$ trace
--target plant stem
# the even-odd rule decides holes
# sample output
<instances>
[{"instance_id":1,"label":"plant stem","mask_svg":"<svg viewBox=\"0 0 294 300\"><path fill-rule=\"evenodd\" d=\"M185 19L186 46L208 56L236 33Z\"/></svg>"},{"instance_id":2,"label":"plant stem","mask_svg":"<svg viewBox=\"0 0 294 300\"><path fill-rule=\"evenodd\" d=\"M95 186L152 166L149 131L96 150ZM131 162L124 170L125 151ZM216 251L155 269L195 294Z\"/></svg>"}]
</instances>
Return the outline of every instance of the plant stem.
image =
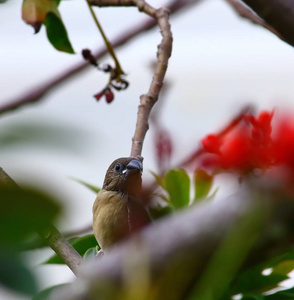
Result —
<instances>
[{"instance_id":1,"label":"plant stem","mask_svg":"<svg viewBox=\"0 0 294 300\"><path fill-rule=\"evenodd\" d=\"M86 0L92 16L99 30L106 45L107 49L109 53L112 57L114 59L117 73L118 77L124 73L116 56L112 46L110 42L108 40L103 30L101 25L98 20L91 5L90 6L89 0Z\"/></svg>"}]
</instances>

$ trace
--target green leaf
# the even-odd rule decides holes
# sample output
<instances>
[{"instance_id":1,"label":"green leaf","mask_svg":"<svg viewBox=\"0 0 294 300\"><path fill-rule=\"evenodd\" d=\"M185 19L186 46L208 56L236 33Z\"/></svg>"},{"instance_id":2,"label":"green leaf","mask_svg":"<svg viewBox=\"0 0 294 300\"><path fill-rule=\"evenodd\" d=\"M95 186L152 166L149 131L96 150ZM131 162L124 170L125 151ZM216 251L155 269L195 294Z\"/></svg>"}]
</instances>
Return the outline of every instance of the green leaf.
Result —
<instances>
[{"instance_id":1,"label":"green leaf","mask_svg":"<svg viewBox=\"0 0 294 300\"><path fill-rule=\"evenodd\" d=\"M160 176L155 173L151 171L150 172L153 176L155 178L156 182L162 189L166 190L165 183L165 178ZM155 194L155 195L159 197L164 201L168 203L169 203L169 200L166 194L161 191ZM171 209L172 211L172 208Z\"/></svg>"},{"instance_id":2,"label":"green leaf","mask_svg":"<svg viewBox=\"0 0 294 300\"><path fill-rule=\"evenodd\" d=\"M50 42L57 50L65 52L72 54L74 54L74 51L69 40L66 29L60 17L56 14L52 12L49 12L46 16L44 23L46 27L47 36Z\"/></svg>"},{"instance_id":3,"label":"green leaf","mask_svg":"<svg viewBox=\"0 0 294 300\"><path fill-rule=\"evenodd\" d=\"M208 174L203 170L199 169L197 169L194 174L194 180L195 192L194 201L192 202L196 202L207 197L207 196L210 191L213 181L213 176L212 176Z\"/></svg>"},{"instance_id":4,"label":"green leaf","mask_svg":"<svg viewBox=\"0 0 294 300\"><path fill-rule=\"evenodd\" d=\"M55 199L43 192L35 189L24 188L9 188L4 186L0 186L0 197L1 201L0 218L0 244L15 246L19 247L24 241L27 238L37 231L46 229L49 225L56 217L60 210L60 208Z\"/></svg>"},{"instance_id":5,"label":"green leaf","mask_svg":"<svg viewBox=\"0 0 294 300\"><path fill-rule=\"evenodd\" d=\"M279 283L289 278L286 274L271 273L270 275L263 275L262 272L265 268L263 263L259 265L255 266L244 272L239 275L234 285L233 290L233 294L239 294L237 293L248 294L254 294L257 292L261 293L272 289L278 287Z\"/></svg>"},{"instance_id":6,"label":"green leaf","mask_svg":"<svg viewBox=\"0 0 294 300\"><path fill-rule=\"evenodd\" d=\"M286 275L294 269L294 260L285 260L281 262L274 267L273 266L273 271L272 273L278 274L282 274Z\"/></svg>"},{"instance_id":7,"label":"green leaf","mask_svg":"<svg viewBox=\"0 0 294 300\"><path fill-rule=\"evenodd\" d=\"M173 210L171 206L170 205L162 206L158 204L157 206L149 207L148 208L148 212L151 219L152 220L156 220L169 214L173 212Z\"/></svg>"},{"instance_id":8,"label":"green leaf","mask_svg":"<svg viewBox=\"0 0 294 300\"><path fill-rule=\"evenodd\" d=\"M34 250L38 249L45 248L49 247L47 242L38 235L36 234L35 234L31 236L23 242L20 248L20 251L27 251Z\"/></svg>"},{"instance_id":9,"label":"green leaf","mask_svg":"<svg viewBox=\"0 0 294 300\"><path fill-rule=\"evenodd\" d=\"M273 268L273 269L277 267L277 266L285 261L293 261L294 259L294 250L292 250L272 258L268 261L265 264L265 268Z\"/></svg>"},{"instance_id":10,"label":"green leaf","mask_svg":"<svg viewBox=\"0 0 294 300\"><path fill-rule=\"evenodd\" d=\"M294 298L294 288L290 288L290 289L280 291L270 295L265 296L264 299L267 300L293 300Z\"/></svg>"},{"instance_id":11,"label":"green leaf","mask_svg":"<svg viewBox=\"0 0 294 300\"><path fill-rule=\"evenodd\" d=\"M186 171L182 170L170 170L165 176L164 180L165 182L165 188L169 195L170 199L170 203L173 207L177 209L185 207L189 205L190 197L190 179Z\"/></svg>"},{"instance_id":12,"label":"green leaf","mask_svg":"<svg viewBox=\"0 0 294 300\"><path fill-rule=\"evenodd\" d=\"M288 276L280 274L271 274L267 276L265 276L260 273L255 273L251 272L246 274L244 274L240 276L239 275L238 282L235 287L234 291L240 293L254 293L258 292L260 293L271 290L272 289L278 287L279 283L289 278Z\"/></svg>"},{"instance_id":13,"label":"green leaf","mask_svg":"<svg viewBox=\"0 0 294 300\"><path fill-rule=\"evenodd\" d=\"M1 284L15 291L25 294L34 294L36 291L36 283L31 273L27 267L23 262L20 255L15 251L22 248L27 239L35 235L37 231L41 231L46 229L56 217L60 209L59 205L56 203L56 199L41 191L36 189L22 187L22 189L16 187L0 186L0 197L1 201L0 218L0 280Z\"/></svg>"},{"instance_id":14,"label":"green leaf","mask_svg":"<svg viewBox=\"0 0 294 300\"><path fill-rule=\"evenodd\" d=\"M258 265L253 267L239 275L233 289L235 294L239 293L248 294L253 294L257 292L261 293L272 289L278 287L281 282L289 278L288 273L292 271L294 266L294 254L291 252L285 254L274 257ZM271 274L265 276L262 273L263 269L273 268Z\"/></svg>"},{"instance_id":15,"label":"green leaf","mask_svg":"<svg viewBox=\"0 0 294 300\"><path fill-rule=\"evenodd\" d=\"M95 258L98 252L99 252L99 248L98 246L94 246L96 247L89 248L85 253L83 257L84 259L88 259Z\"/></svg>"},{"instance_id":16,"label":"green leaf","mask_svg":"<svg viewBox=\"0 0 294 300\"><path fill-rule=\"evenodd\" d=\"M249 252L255 244L265 223L265 217L261 211L261 206L257 205L255 207L240 219L238 223L234 224L230 231L215 252L208 264L200 279L197 283L193 293L194 297L193 299L230 299L229 295L243 294L243 291L237 289L231 292L231 283L238 278L238 271L243 264Z\"/></svg>"},{"instance_id":17,"label":"green leaf","mask_svg":"<svg viewBox=\"0 0 294 300\"><path fill-rule=\"evenodd\" d=\"M33 297L32 300L44 300L51 299L50 297L55 290L68 285L70 284L59 284L61 285L57 285L47 288L48 289L43 290Z\"/></svg>"},{"instance_id":18,"label":"green leaf","mask_svg":"<svg viewBox=\"0 0 294 300\"><path fill-rule=\"evenodd\" d=\"M24 148L41 147L48 151L52 152L52 150L57 151L66 151L67 154L74 154L84 149L83 145L88 143L87 133L82 130L78 127L74 128L63 123L59 123L51 121L22 119L21 121L11 121L1 125L0 130L0 152L6 151L17 150L21 152Z\"/></svg>"},{"instance_id":19,"label":"green leaf","mask_svg":"<svg viewBox=\"0 0 294 300\"><path fill-rule=\"evenodd\" d=\"M72 180L81 184L92 191L96 194L101 190L101 189L84 181L73 177L68 177Z\"/></svg>"},{"instance_id":20,"label":"green leaf","mask_svg":"<svg viewBox=\"0 0 294 300\"><path fill-rule=\"evenodd\" d=\"M32 25L35 30L35 33L39 32L40 29L43 23L46 27L47 36L50 42L57 50L73 54L74 52L68 37L67 32L57 8L59 4L60 0L24 0L22 8L22 17L24 21L28 24Z\"/></svg>"},{"instance_id":21,"label":"green leaf","mask_svg":"<svg viewBox=\"0 0 294 300\"><path fill-rule=\"evenodd\" d=\"M88 249L98 246L98 249L101 249L100 248L94 236L95 235L86 235L86 236L78 238L73 238L69 239L70 244L74 247L77 252L82 256L86 253ZM55 255L54 255L48 259L48 260L43 263L45 264L65 264L65 263L59 256Z\"/></svg>"},{"instance_id":22,"label":"green leaf","mask_svg":"<svg viewBox=\"0 0 294 300\"><path fill-rule=\"evenodd\" d=\"M263 300L265 299L263 295L261 294L258 294L254 295L245 295L240 299L243 300Z\"/></svg>"},{"instance_id":23,"label":"green leaf","mask_svg":"<svg viewBox=\"0 0 294 300\"><path fill-rule=\"evenodd\" d=\"M153 176L155 179L157 184L163 188L165 189L165 185L164 178L163 178L155 173L156 172L151 171L150 172Z\"/></svg>"},{"instance_id":24,"label":"green leaf","mask_svg":"<svg viewBox=\"0 0 294 300\"><path fill-rule=\"evenodd\" d=\"M18 253L8 248L2 248L0 251L0 285L4 286L16 292L24 294L29 295L36 293L36 284L35 280L33 276L23 261Z\"/></svg>"}]
</instances>

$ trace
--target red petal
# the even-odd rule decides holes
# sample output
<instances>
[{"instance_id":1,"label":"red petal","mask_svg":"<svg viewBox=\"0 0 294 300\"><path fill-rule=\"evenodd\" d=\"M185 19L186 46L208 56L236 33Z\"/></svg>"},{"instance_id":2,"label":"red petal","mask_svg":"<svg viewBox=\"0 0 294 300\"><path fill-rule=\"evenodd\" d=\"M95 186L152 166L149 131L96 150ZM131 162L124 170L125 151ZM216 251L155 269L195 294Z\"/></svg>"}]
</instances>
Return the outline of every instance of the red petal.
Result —
<instances>
[{"instance_id":1,"label":"red petal","mask_svg":"<svg viewBox=\"0 0 294 300\"><path fill-rule=\"evenodd\" d=\"M112 91L110 91L112 90L108 88L105 90L105 94L104 92L106 99L107 103L111 103L113 101L114 97L114 95Z\"/></svg>"},{"instance_id":2,"label":"red petal","mask_svg":"<svg viewBox=\"0 0 294 300\"><path fill-rule=\"evenodd\" d=\"M288 119L285 119L280 122L276 135L277 135L274 141L275 148L275 157L278 163L289 165L293 167L294 165L294 125L293 121Z\"/></svg>"},{"instance_id":3,"label":"red petal","mask_svg":"<svg viewBox=\"0 0 294 300\"><path fill-rule=\"evenodd\" d=\"M222 165L224 169L237 169L241 171L246 170L252 167L252 163L255 159L254 158L254 152L251 145L249 137L246 131L242 129L226 139L223 146L222 155L220 159Z\"/></svg>"},{"instance_id":4,"label":"red petal","mask_svg":"<svg viewBox=\"0 0 294 300\"><path fill-rule=\"evenodd\" d=\"M220 153L220 147L222 144L222 142L219 136L212 134L211 134L207 136L201 141L205 152L213 153L218 154Z\"/></svg>"},{"instance_id":5,"label":"red petal","mask_svg":"<svg viewBox=\"0 0 294 300\"><path fill-rule=\"evenodd\" d=\"M172 152L172 143L171 138L167 131L166 131L162 129L161 131L160 129L156 136L156 149L157 159L160 161L165 160L169 160L171 156Z\"/></svg>"},{"instance_id":6,"label":"red petal","mask_svg":"<svg viewBox=\"0 0 294 300\"><path fill-rule=\"evenodd\" d=\"M94 95L94 97L95 97L97 101L99 101L101 97L105 94L105 89L103 90L99 93Z\"/></svg>"},{"instance_id":7,"label":"red petal","mask_svg":"<svg viewBox=\"0 0 294 300\"><path fill-rule=\"evenodd\" d=\"M253 126L256 126L257 122L256 118L252 115L248 114L244 114L243 116L244 120L248 120Z\"/></svg>"},{"instance_id":8,"label":"red petal","mask_svg":"<svg viewBox=\"0 0 294 300\"><path fill-rule=\"evenodd\" d=\"M270 113L266 111L262 111L259 116L258 119L258 123L260 127L261 127L265 134L269 135L271 132L271 123L273 116L273 112Z\"/></svg>"}]
</instances>

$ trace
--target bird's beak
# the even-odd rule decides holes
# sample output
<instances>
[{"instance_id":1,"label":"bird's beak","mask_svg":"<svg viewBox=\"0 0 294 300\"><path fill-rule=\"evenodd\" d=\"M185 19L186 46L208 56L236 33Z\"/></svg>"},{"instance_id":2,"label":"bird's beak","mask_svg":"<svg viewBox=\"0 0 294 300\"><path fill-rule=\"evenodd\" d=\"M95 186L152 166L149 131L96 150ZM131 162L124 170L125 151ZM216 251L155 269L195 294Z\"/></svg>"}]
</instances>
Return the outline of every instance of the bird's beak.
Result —
<instances>
[{"instance_id":1,"label":"bird's beak","mask_svg":"<svg viewBox=\"0 0 294 300\"><path fill-rule=\"evenodd\" d=\"M143 171L143 164L139 161L135 159L133 159L133 161L132 159L126 167L127 170L138 170L141 174Z\"/></svg>"}]
</instances>

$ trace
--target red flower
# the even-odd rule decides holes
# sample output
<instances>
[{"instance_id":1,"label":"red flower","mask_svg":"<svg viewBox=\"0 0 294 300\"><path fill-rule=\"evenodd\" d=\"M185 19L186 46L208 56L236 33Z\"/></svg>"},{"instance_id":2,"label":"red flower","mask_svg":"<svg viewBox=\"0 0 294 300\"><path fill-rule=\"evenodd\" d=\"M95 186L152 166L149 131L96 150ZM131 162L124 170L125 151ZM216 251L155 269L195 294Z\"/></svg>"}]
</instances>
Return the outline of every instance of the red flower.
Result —
<instances>
[{"instance_id":1,"label":"red flower","mask_svg":"<svg viewBox=\"0 0 294 300\"><path fill-rule=\"evenodd\" d=\"M271 121L273 116L273 112L262 111L257 119L253 115L243 114L239 122L229 128L222 131L220 135L211 134L202 140L203 148L205 155L202 161L204 165L219 169L229 170L233 170L241 173L245 173L254 169L257 168L265 169L274 164L276 159L274 156L273 147L273 142L271 136L272 129L271 126Z\"/></svg>"}]
</instances>

